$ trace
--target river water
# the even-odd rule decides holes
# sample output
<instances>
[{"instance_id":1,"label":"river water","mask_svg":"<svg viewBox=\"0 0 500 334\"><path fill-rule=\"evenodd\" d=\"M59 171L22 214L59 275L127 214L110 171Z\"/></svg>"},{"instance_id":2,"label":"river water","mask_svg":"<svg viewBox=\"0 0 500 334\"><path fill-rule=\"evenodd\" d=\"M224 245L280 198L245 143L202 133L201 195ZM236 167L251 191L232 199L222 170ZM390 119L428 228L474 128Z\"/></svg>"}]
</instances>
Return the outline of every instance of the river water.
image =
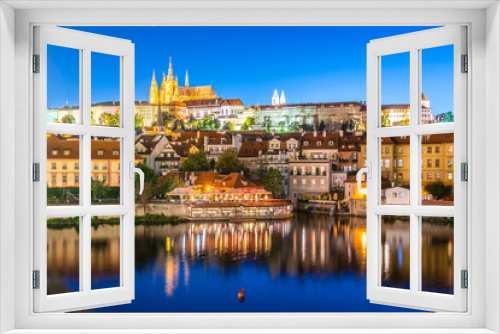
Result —
<instances>
[{"instance_id":1,"label":"river water","mask_svg":"<svg viewBox=\"0 0 500 334\"><path fill-rule=\"evenodd\" d=\"M366 222L365 218L349 217L343 218L305 214L298 214L291 220L248 223L211 222L201 223L183 223L176 225L136 225L135 300L129 304L91 310L95 312L384 312L413 311L407 309L371 304L366 298L366 261L367 247ZM422 223L422 288L426 291L453 293L453 223L448 220L430 220ZM78 290L78 247L79 233L77 227L48 228L48 289L51 294ZM382 219L381 259L381 285L409 289L409 221L398 219ZM119 225L96 225L92 231L92 289L119 286ZM242 302L238 298L239 289L244 289L245 297Z\"/></svg>"}]
</instances>

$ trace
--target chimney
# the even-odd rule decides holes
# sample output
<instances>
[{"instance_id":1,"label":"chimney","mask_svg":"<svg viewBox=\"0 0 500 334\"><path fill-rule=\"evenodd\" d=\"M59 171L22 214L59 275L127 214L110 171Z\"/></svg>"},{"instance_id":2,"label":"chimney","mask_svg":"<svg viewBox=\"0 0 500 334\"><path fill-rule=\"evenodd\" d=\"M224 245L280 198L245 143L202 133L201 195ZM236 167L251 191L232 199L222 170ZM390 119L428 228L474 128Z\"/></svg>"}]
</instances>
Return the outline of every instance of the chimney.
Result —
<instances>
[{"instance_id":1,"label":"chimney","mask_svg":"<svg viewBox=\"0 0 500 334\"><path fill-rule=\"evenodd\" d=\"M323 137L326 137L327 132L325 128L322 133Z\"/></svg>"},{"instance_id":2,"label":"chimney","mask_svg":"<svg viewBox=\"0 0 500 334\"><path fill-rule=\"evenodd\" d=\"M314 134L314 137L317 137L317 131L315 127L313 134Z\"/></svg>"},{"instance_id":3,"label":"chimney","mask_svg":"<svg viewBox=\"0 0 500 334\"><path fill-rule=\"evenodd\" d=\"M197 134L197 138L200 138L200 132L198 129Z\"/></svg>"}]
</instances>

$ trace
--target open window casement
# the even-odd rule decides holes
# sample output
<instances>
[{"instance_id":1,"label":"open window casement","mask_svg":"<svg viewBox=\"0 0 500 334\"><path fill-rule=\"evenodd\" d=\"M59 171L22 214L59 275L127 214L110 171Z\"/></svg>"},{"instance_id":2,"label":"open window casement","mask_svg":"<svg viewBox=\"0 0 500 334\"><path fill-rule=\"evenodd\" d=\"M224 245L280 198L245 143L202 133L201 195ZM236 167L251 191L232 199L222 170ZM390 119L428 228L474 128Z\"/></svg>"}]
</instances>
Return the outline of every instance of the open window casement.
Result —
<instances>
[{"instance_id":1,"label":"open window casement","mask_svg":"<svg viewBox=\"0 0 500 334\"><path fill-rule=\"evenodd\" d=\"M130 41L54 27L36 26L34 30L33 78L34 86L34 238L34 312L64 312L127 303L134 299L134 135L134 45ZM119 80L118 91L120 107L113 124L99 126L91 119L98 119L100 115L92 115L91 108L92 76L101 81L103 68L92 62L100 57L112 57L116 62L116 76ZM112 255L119 257L119 277L114 286L103 288L92 280L92 269L99 258L92 253L93 247L107 247L99 242L99 235L95 236L96 230L91 224L96 217L114 217L114 223L120 223L120 234L112 241L116 252ZM69 108L63 122L50 118L47 97L59 94L50 84L62 75L56 71L61 63L73 64L79 102L78 106ZM73 263L77 263L72 286L53 288L48 277L48 249L58 246L57 250L53 252L54 256L73 259ZM63 241L61 245L47 245L48 222L57 218L71 222L79 232L78 240ZM114 182L120 190L115 203L100 203L92 193L92 180L99 180L105 185ZM99 165L106 170L98 176L93 165L95 160ZM60 58L52 57L54 52L59 54ZM53 196L54 189L60 192ZM57 268L62 271L69 268Z\"/></svg>"},{"instance_id":2,"label":"open window casement","mask_svg":"<svg viewBox=\"0 0 500 334\"><path fill-rule=\"evenodd\" d=\"M433 29L371 41L367 47L367 230L368 237L367 278L367 296L370 302L424 310L466 311L467 290L461 281L467 273L466 249L467 239L467 200L466 196L467 182L461 180L461 173L465 171L467 161L466 132L467 88L467 68L466 27L453 26ZM450 75L454 86L450 90L453 94L454 118L443 122L433 122L424 97L422 89L423 77L423 56L440 47L452 48L450 54L453 66ZM453 289L445 293L428 288L423 276L430 271L423 266L430 261L442 261L434 254L424 253L425 241L422 236L422 228L433 228L432 219L447 219L453 226L453 238L444 245L452 259L449 263ZM403 75L398 77L402 85L409 85L410 112L407 119L396 123L382 114L382 102L384 76L383 66L385 58L404 53L409 59L409 76ZM405 262L403 251L392 252L404 238L409 238L409 263L403 263L402 270L408 270L408 284L389 284L384 280L390 270L390 261ZM442 180L452 188L454 203L449 200L446 207L440 199L428 202L429 196L425 186L431 178ZM384 219L400 220L404 217L400 235L384 235L383 226ZM384 154L392 152L384 147L389 140L402 155L407 148L409 161L405 159L382 159ZM438 164L446 164L446 173L423 173L422 168L434 168ZM445 154L440 163L424 156L428 154ZM399 189L400 194L388 194L386 188ZM393 203L407 195L407 201ZM393 163L393 168L389 173L385 168ZM401 183L406 177L410 184ZM400 173L400 167L407 169Z\"/></svg>"}]
</instances>

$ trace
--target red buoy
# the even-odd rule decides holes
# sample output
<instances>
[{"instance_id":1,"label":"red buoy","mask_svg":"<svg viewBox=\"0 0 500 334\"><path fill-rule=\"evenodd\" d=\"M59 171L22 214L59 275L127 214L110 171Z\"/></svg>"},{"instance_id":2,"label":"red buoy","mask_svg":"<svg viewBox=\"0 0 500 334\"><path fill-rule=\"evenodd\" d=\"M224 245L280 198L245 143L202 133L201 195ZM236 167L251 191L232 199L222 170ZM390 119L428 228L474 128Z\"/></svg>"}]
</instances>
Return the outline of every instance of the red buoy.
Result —
<instances>
[{"instance_id":1,"label":"red buoy","mask_svg":"<svg viewBox=\"0 0 500 334\"><path fill-rule=\"evenodd\" d=\"M240 289L238 294L238 298L240 302L243 302L245 297L244 293L244 289Z\"/></svg>"}]
</instances>

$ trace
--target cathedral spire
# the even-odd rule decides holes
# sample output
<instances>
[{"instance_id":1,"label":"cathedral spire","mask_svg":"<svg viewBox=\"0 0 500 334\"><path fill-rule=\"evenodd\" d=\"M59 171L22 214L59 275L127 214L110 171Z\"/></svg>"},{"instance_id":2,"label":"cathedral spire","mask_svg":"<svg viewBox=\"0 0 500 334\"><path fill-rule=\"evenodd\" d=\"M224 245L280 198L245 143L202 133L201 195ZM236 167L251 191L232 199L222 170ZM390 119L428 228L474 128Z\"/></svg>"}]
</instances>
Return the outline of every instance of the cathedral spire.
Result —
<instances>
[{"instance_id":1,"label":"cathedral spire","mask_svg":"<svg viewBox=\"0 0 500 334\"><path fill-rule=\"evenodd\" d=\"M169 66L167 80L171 80L173 81L174 79L172 63L172 57L169 57Z\"/></svg>"},{"instance_id":2,"label":"cathedral spire","mask_svg":"<svg viewBox=\"0 0 500 334\"><path fill-rule=\"evenodd\" d=\"M152 84L155 83L156 85L155 71L156 70L153 70L152 83Z\"/></svg>"},{"instance_id":3,"label":"cathedral spire","mask_svg":"<svg viewBox=\"0 0 500 334\"><path fill-rule=\"evenodd\" d=\"M279 104L281 105L285 105L286 104L286 100L284 90L282 90L282 91Z\"/></svg>"},{"instance_id":4,"label":"cathedral spire","mask_svg":"<svg viewBox=\"0 0 500 334\"><path fill-rule=\"evenodd\" d=\"M277 90L278 89L275 89L272 99L272 105L275 106L279 105L280 104L279 97Z\"/></svg>"},{"instance_id":5,"label":"cathedral spire","mask_svg":"<svg viewBox=\"0 0 500 334\"><path fill-rule=\"evenodd\" d=\"M189 83L188 74L188 70L186 70L185 86L185 88L189 88Z\"/></svg>"}]
</instances>

